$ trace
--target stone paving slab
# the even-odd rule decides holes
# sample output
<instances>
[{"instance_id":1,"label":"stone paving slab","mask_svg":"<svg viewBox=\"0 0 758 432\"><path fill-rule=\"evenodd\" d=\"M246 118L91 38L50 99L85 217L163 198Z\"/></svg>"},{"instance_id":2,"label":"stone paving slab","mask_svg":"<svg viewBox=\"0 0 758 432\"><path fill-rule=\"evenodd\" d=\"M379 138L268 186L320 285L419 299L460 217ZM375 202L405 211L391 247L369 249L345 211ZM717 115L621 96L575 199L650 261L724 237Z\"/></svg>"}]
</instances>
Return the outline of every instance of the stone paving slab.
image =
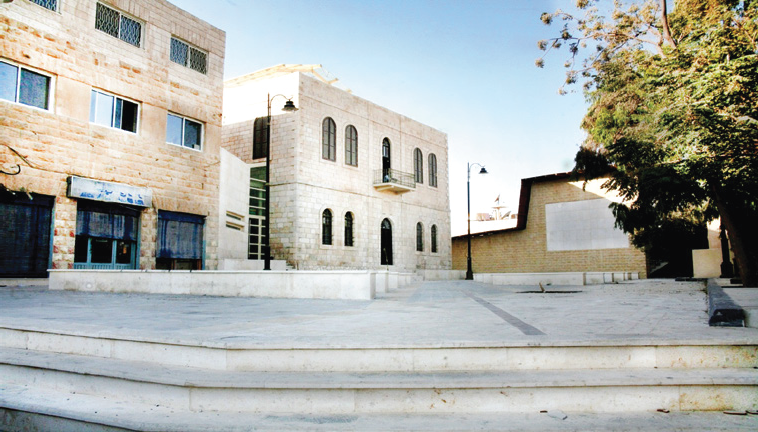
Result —
<instances>
[{"instance_id":1,"label":"stone paving slab","mask_svg":"<svg viewBox=\"0 0 758 432\"><path fill-rule=\"evenodd\" d=\"M727 344L758 344L758 329L709 327L704 283L663 280L642 280L609 285L570 287L551 286L550 291L580 291L571 293L528 293L538 288L533 286L497 286L468 281L423 282L411 285L369 301L232 298L170 295L123 294L52 291L37 287L0 287L0 328L33 330L110 338L227 348L359 348L382 347L449 347L605 345L621 344L636 345L710 344L715 342Z\"/></svg>"},{"instance_id":2,"label":"stone paving slab","mask_svg":"<svg viewBox=\"0 0 758 432\"><path fill-rule=\"evenodd\" d=\"M56 395L42 391L10 386L0 389L0 429L4 425L20 424L28 426L23 430L89 431L94 430L120 431L125 430L201 432L231 432L256 430L265 431L488 431L684 431L755 431L758 427L758 416L746 415L727 415L720 412L704 412L580 413L556 411L525 413L491 414L375 414L349 415L220 413L216 412L179 412L160 406L113 402L94 396L73 394L65 401L60 401ZM24 410L40 410L40 406L48 408L41 414L28 414ZM99 423L106 423L112 426L99 428ZM35 428L33 424L41 424L43 428Z\"/></svg>"}]
</instances>

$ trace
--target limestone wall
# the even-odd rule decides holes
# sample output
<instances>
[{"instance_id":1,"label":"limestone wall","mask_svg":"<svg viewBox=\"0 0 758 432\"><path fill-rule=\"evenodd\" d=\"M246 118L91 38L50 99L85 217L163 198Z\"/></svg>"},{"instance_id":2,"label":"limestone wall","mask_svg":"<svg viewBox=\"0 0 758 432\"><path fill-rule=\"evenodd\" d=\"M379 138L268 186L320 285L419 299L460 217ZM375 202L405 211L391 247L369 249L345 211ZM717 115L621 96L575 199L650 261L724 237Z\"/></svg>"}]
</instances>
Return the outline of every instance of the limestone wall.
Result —
<instances>
[{"instance_id":1,"label":"limestone wall","mask_svg":"<svg viewBox=\"0 0 758 432\"><path fill-rule=\"evenodd\" d=\"M529 203L526 229L522 230L511 229L472 236L472 250L473 272L478 273L532 273L555 272L635 272L644 276L646 269L645 257L643 252L633 247L551 251L548 247L546 217L546 206L553 203L560 203L604 199L609 203L618 198L604 193L599 186L603 181L592 182L586 189L582 191L582 182L572 182L561 180L535 182L531 186L531 198ZM453 269L466 270L467 240L466 235L457 237L453 241ZM519 209L520 215L525 209Z\"/></svg>"},{"instance_id":2,"label":"limestone wall","mask_svg":"<svg viewBox=\"0 0 758 432\"><path fill-rule=\"evenodd\" d=\"M293 100L299 111L283 114L280 110L286 99L279 97L272 100L271 180L272 208L271 242L273 255L300 269L347 268L380 268L380 226L383 219L388 218L393 224L394 265L389 267L399 271L429 269L449 269L451 265L448 179L447 136L441 132L304 74L295 73L273 78L250 81L235 80L225 88L223 146L243 161L251 161L253 120L266 115L266 96L281 94ZM385 137L391 141L392 168L413 174L413 150L419 148L424 154L424 180L413 191L403 194L377 191L373 186L375 171L382 169L382 142ZM334 161L322 158L322 123L327 116L336 123L336 157ZM345 155L345 130L348 125L354 126L358 134L358 166L347 165ZM333 214L333 245L322 245L322 212L328 208ZM352 212L355 218L353 246L344 246L344 220L346 212ZM434 153L437 158L437 187L430 186L428 179L428 153ZM416 252L416 225L419 221L423 224L425 236L424 252ZM431 253L431 225L437 225L438 252Z\"/></svg>"},{"instance_id":3,"label":"limestone wall","mask_svg":"<svg viewBox=\"0 0 758 432\"><path fill-rule=\"evenodd\" d=\"M0 164L22 164L22 173L16 176L3 176L2 183L10 190L22 190L56 196L53 268L71 268L73 261L72 224L76 214L76 201L66 198L66 178L70 175L152 188L154 209L143 211L140 250L140 268L153 268L155 260L155 210L160 209L206 215L206 267L215 268L217 256L215 236L207 236L218 229L217 205L225 33L163 0L110 0L101 2L142 22L142 46L136 47L95 28L96 1L90 0L60 0L58 11L51 11L28 1L0 3L0 59L51 76L51 109L43 110L0 99L0 142L7 144L26 158L25 163L6 147L0 147ZM134 133L89 123L91 89L103 91L139 104L138 132ZM204 125L203 149L198 151L166 143L166 119L168 111L196 120ZM171 35L207 51L208 71L204 74L169 60Z\"/></svg>"}]
</instances>

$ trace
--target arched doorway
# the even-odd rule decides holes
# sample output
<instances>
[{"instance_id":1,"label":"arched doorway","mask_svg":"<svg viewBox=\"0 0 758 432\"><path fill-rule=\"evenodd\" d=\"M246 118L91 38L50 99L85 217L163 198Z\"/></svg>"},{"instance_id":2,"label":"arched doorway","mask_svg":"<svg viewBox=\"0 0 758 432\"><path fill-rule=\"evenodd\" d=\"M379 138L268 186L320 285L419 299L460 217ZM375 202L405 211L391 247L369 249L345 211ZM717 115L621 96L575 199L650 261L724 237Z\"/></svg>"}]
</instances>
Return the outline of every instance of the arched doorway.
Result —
<instances>
[{"instance_id":1,"label":"arched doorway","mask_svg":"<svg viewBox=\"0 0 758 432\"><path fill-rule=\"evenodd\" d=\"M384 138L382 145L382 159L383 177L384 181L388 181L390 177L391 159L390 146L390 142L388 138Z\"/></svg>"},{"instance_id":2,"label":"arched doorway","mask_svg":"<svg viewBox=\"0 0 758 432\"><path fill-rule=\"evenodd\" d=\"M385 218L381 224L381 265L393 265L392 235L392 226L390 221Z\"/></svg>"}]
</instances>

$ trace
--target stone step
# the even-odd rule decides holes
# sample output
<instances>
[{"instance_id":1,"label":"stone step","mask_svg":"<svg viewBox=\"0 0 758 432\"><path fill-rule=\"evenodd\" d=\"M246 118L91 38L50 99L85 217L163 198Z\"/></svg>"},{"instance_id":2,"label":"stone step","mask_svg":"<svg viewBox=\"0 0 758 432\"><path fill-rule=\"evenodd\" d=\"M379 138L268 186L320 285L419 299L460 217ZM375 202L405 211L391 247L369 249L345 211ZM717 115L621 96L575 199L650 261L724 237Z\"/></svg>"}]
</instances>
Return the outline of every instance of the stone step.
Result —
<instances>
[{"instance_id":1,"label":"stone step","mask_svg":"<svg viewBox=\"0 0 758 432\"><path fill-rule=\"evenodd\" d=\"M330 414L298 414L193 412L171 409L167 407L118 401L84 394L68 394L63 397L60 393L22 386L0 385L0 430L9 431L108 432L127 431L206 432L210 431L231 432L254 430L269 431L399 431L403 430L426 431L454 431L469 430L492 431L578 431L599 430L632 431L674 430L681 431L754 431L758 423L758 417L745 415L727 415L720 412L676 412L664 413L656 411L600 413L583 413L555 410L545 412L499 413L396 413L338 415Z\"/></svg>"},{"instance_id":2,"label":"stone step","mask_svg":"<svg viewBox=\"0 0 758 432\"><path fill-rule=\"evenodd\" d=\"M362 373L336 372L227 372L140 362L2 348L0 352L0 384L58 391L62 394L91 394L114 400L162 406L178 410L273 413L287 412L333 414L413 412L530 412L544 410L610 412L654 410L664 408L673 411L738 409L745 410L758 408L758 370L751 368L705 369L544 370L473 372L450 371L431 373L404 372Z\"/></svg>"},{"instance_id":3,"label":"stone step","mask_svg":"<svg viewBox=\"0 0 758 432\"><path fill-rule=\"evenodd\" d=\"M243 371L351 371L355 372L444 371L450 370L465 371L566 369L680 368L722 368L758 366L758 346L753 344L737 345L733 343L720 345L710 341L668 341L665 346L653 340L583 341L553 341L482 345L448 346L436 344L409 346L322 346L303 344L299 346L267 344L212 343L172 339L148 340L135 337L124 339L117 335L89 334L62 334L38 330L0 328L0 347L149 362L164 365L188 366L216 370Z\"/></svg>"}]
</instances>

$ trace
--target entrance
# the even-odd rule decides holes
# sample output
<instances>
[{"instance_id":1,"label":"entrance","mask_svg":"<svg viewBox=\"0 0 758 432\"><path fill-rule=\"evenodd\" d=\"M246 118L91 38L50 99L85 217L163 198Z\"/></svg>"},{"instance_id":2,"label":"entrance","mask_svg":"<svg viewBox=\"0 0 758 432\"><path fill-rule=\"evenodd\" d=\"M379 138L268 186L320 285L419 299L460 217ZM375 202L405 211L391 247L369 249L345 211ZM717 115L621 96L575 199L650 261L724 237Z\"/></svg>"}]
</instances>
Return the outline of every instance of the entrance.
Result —
<instances>
[{"instance_id":1,"label":"entrance","mask_svg":"<svg viewBox=\"0 0 758 432\"><path fill-rule=\"evenodd\" d=\"M0 195L0 248L0 277L31 277L46 278L50 259L52 212L54 197L36 194L14 193L2 191Z\"/></svg>"},{"instance_id":2,"label":"entrance","mask_svg":"<svg viewBox=\"0 0 758 432\"><path fill-rule=\"evenodd\" d=\"M385 218L381 224L381 265L393 265L392 235L392 229L391 222Z\"/></svg>"}]
</instances>

